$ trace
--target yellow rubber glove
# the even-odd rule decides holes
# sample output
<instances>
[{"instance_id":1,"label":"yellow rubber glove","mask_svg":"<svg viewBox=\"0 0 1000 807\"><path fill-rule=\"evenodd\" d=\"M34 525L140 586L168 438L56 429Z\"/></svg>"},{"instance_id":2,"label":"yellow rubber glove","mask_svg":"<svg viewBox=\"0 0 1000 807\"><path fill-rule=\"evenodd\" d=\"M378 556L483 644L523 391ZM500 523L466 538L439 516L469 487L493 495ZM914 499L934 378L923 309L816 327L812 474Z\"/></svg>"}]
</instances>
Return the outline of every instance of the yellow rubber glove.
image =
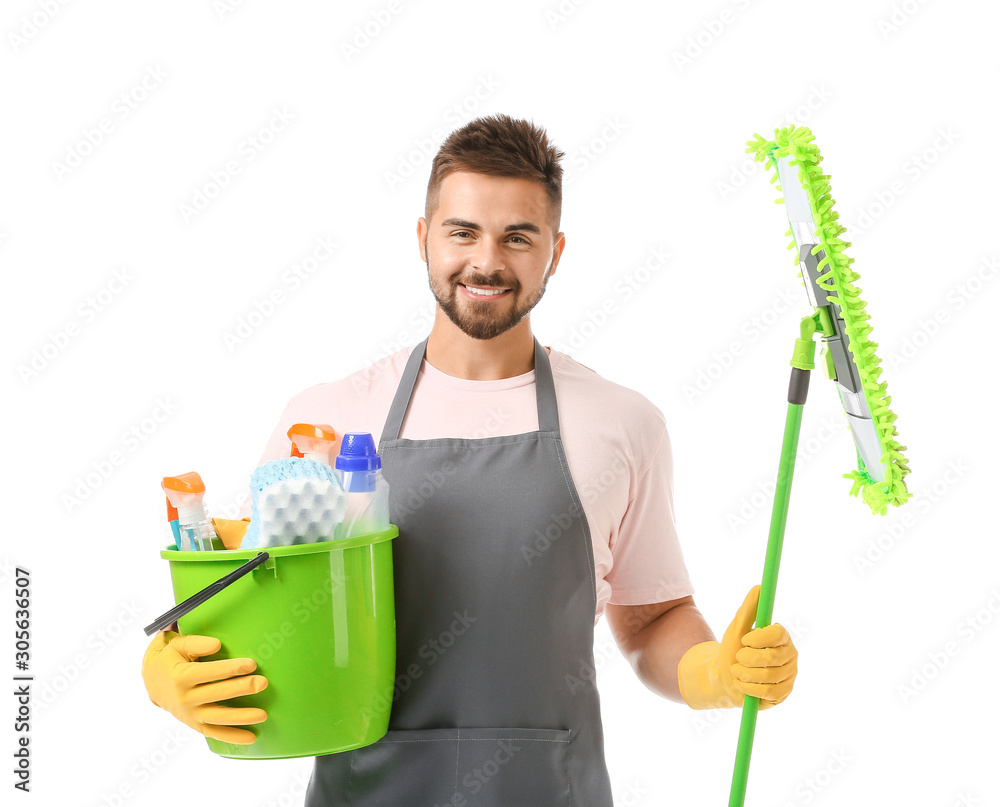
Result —
<instances>
[{"instance_id":1,"label":"yellow rubber glove","mask_svg":"<svg viewBox=\"0 0 1000 807\"><path fill-rule=\"evenodd\" d=\"M709 709L742 707L744 694L760 698L759 709L766 709L783 701L791 692L797 671L797 651L787 631L778 623L751 631L756 615L760 586L751 589L724 635L721 643L714 641L700 643L690 648L680 660L677 671L680 691L686 703L694 709Z\"/></svg>"},{"instance_id":2,"label":"yellow rubber glove","mask_svg":"<svg viewBox=\"0 0 1000 807\"><path fill-rule=\"evenodd\" d=\"M203 662L196 659L218 652L222 643L216 638L198 635L180 635L172 631L161 631L151 642L143 658L142 675L151 701L172 714L179 720L204 735L225 742L239 744L252 744L257 737L250 731L231 726L258 724L267 718L266 712L259 708L220 706L217 701L258 693L267 687L267 679L261 675L247 675L256 669L256 661L246 658L227 659Z\"/></svg>"}]
</instances>

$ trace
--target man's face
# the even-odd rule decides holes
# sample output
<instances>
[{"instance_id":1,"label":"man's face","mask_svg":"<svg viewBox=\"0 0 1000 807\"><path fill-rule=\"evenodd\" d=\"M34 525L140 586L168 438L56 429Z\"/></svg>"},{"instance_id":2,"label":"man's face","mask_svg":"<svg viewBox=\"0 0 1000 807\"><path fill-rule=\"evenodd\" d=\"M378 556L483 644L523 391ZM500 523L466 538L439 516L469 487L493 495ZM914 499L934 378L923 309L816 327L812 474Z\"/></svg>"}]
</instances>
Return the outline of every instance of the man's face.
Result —
<instances>
[{"instance_id":1,"label":"man's face","mask_svg":"<svg viewBox=\"0 0 1000 807\"><path fill-rule=\"evenodd\" d=\"M565 242L562 232L555 239L549 220L549 201L544 187L539 183L519 178L497 177L468 172L452 172L441 182L438 206L429 224L421 217L418 228L422 259L427 263L429 285L440 307L455 325L472 338L487 340L506 332L523 320L543 296L548 278L554 273ZM477 294L476 288L488 294Z\"/></svg>"}]
</instances>

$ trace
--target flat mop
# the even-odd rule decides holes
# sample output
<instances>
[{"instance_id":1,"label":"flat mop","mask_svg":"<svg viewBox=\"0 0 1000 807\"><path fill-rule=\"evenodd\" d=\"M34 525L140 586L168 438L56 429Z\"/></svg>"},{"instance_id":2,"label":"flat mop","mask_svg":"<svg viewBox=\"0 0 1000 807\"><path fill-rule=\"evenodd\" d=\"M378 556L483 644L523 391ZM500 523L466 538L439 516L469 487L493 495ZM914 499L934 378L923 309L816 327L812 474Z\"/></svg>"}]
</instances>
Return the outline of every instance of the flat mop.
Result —
<instances>
[{"instance_id":1,"label":"flat mop","mask_svg":"<svg viewBox=\"0 0 1000 807\"><path fill-rule=\"evenodd\" d=\"M850 268L853 260L844 253L850 243L840 238L846 229L838 223L829 180L819 167L822 158L807 127L777 128L773 141L755 134L746 151L773 170L770 182L778 181L790 226L786 234L793 237L787 248L795 250L795 257L813 314L802 319L793 354L787 413L764 568L755 624L758 629L770 625L802 412L808 387L809 373L814 367L816 334L824 341L821 361L829 378L835 382L857 453L857 468L843 475L854 482L849 494L861 497L874 513L885 515L889 505L899 506L911 498L904 481L909 469L899 442L885 382L880 380L882 369L875 353L878 344L868 339L872 329L856 282L860 276ZM743 806L759 701L757 697L745 696L729 806Z\"/></svg>"}]
</instances>

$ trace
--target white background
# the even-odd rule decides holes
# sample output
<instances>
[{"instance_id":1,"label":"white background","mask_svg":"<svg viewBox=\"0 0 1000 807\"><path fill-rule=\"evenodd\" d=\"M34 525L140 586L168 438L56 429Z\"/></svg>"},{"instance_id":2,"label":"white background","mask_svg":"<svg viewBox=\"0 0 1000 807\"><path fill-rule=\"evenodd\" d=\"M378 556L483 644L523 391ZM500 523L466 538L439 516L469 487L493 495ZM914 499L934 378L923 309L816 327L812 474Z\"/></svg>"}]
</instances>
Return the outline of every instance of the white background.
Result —
<instances>
[{"instance_id":1,"label":"white background","mask_svg":"<svg viewBox=\"0 0 1000 807\"><path fill-rule=\"evenodd\" d=\"M664 412L674 445L678 526L700 607L720 638L748 588L761 577L772 481L780 446L790 351L806 306L768 174L744 154L746 139L794 122L813 128L850 241L911 468L912 503L881 518L847 495L854 452L833 387L817 372L805 416L774 616L793 631L802 658L794 694L759 719L747 805L997 803L995 669L1000 612L997 536L989 495L995 491L992 362L996 301L997 8L985 2L896 2L505 3L500 5L400 0L395 4L55 2L14 0L0 13L3 128L0 263L3 267L5 444L0 623L13 623L13 568L31 569L33 636L32 792L15 803L94 805L298 804L312 760L245 763L215 757L200 738L148 702L139 673L147 623L172 603L163 545L161 476L198 469L216 514L231 513L286 399L309 384L341 378L427 335L433 305L415 238L431 157L446 134L480 114L503 112L540 123L566 153L563 262L531 320L535 334L610 379L640 391ZM609 764L618 805L726 804L739 722L738 712L696 713L647 691L618 652L602 619L595 639ZM339 248L296 288L282 278L326 237ZM12 769L14 699L2 707L4 771ZM14 675L12 629L4 627L0 671ZM240 169L218 194L211 179L235 159ZM655 272L639 271L656 248L671 255ZM266 317L251 315L276 290L283 299ZM242 343L225 342L241 323L255 323ZM593 314L609 301L614 313L598 326ZM199 191L214 197L190 216ZM6 804L14 774L0 775Z\"/></svg>"}]
</instances>

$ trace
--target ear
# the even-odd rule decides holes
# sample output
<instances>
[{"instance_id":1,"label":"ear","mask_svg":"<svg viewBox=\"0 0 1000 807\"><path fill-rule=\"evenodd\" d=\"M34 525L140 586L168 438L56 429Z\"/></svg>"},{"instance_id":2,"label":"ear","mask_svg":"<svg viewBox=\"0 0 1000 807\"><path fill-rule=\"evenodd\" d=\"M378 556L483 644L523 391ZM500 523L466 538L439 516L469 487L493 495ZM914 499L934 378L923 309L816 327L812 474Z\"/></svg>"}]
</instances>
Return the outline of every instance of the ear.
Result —
<instances>
[{"instance_id":1,"label":"ear","mask_svg":"<svg viewBox=\"0 0 1000 807\"><path fill-rule=\"evenodd\" d=\"M555 274L563 251L565 247L565 235L563 232L559 232L555 238L551 272L549 273L549 277Z\"/></svg>"},{"instance_id":2,"label":"ear","mask_svg":"<svg viewBox=\"0 0 1000 807\"><path fill-rule=\"evenodd\" d=\"M426 263L427 259L424 246L428 230L428 223L424 217L419 217L417 227L418 247L421 260Z\"/></svg>"}]
</instances>

